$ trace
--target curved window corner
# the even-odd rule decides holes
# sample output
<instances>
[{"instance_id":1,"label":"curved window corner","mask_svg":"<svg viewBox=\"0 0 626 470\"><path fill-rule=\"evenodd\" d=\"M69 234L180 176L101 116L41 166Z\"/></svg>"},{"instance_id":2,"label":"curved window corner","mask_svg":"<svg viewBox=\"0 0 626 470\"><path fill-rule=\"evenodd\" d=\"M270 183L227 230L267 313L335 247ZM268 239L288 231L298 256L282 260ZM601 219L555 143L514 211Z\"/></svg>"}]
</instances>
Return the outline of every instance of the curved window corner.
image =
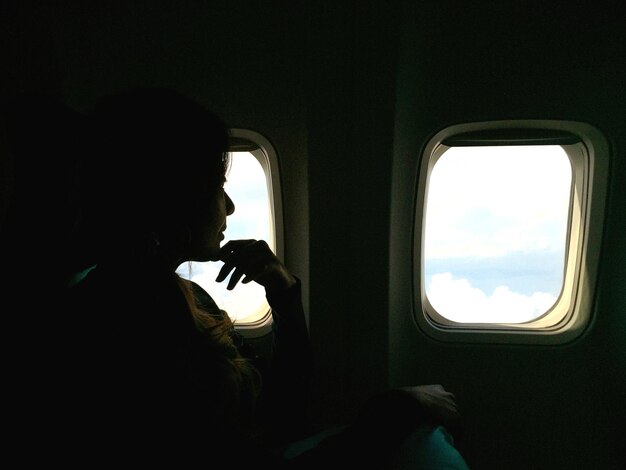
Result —
<instances>
[{"instance_id":1,"label":"curved window corner","mask_svg":"<svg viewBox=\"0 0 626 470\"><path fill-rule=\"evenodd\" d=\"M245 129L231 129L231 165L224 188L235 204L235 211L228 219L225 241L237 239L252 239L265 240L277 256L282 259L283 253L283 243L282 208L279 167L276 153L268 140L256 132ZM228 278L220 283L214 281L224 263L220 262L191 262L182 264L176 271L184 278L196 282L208 292L222 310L228 314L238 331L247 337L258 337L267 334L271 329L272 320L270 307L265 297L265 292L263 287L255 283L244 284L240 283L231 291L226 289Z\"/></svg>"},{"instance_id":2,"label":"curved window corner","mask_svg":"<svg viewBox=\"0 0 626 470\"><path fill-rule=\"evenodd\" d=\"M421 159L416 205L413 266L414 282L414 311L418 325L426 334L438 340L529 344L564 344L580 336L590 322L602 232L608 170L608 145L598 130L584 123L566 121L521 120L484 122L455 125L440 131L428 142Z\"/></svg>"}]
</instances>

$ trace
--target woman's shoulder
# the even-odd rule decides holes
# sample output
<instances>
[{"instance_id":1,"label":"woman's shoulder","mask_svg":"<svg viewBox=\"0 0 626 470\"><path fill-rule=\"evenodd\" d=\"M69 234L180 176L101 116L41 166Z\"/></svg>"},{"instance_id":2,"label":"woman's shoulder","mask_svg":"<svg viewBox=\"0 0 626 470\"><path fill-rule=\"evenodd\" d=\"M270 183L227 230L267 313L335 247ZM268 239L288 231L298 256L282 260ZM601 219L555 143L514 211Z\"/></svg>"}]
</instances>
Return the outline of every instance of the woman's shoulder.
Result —
<instances>
[{"instance_id":1,"label":"woman's shoulder","mask_svg":"<svg viewBox=\"0 0 626 470\"><path fill-rule=\"evenodd\" d=\"M187 285L191 290L194 296L197 306L201 309L206 312L214 315L223 316L224 313L217 304L216 302L206 289L194 281L182 278L182 283Z\"/></svg>"}]
</instances>

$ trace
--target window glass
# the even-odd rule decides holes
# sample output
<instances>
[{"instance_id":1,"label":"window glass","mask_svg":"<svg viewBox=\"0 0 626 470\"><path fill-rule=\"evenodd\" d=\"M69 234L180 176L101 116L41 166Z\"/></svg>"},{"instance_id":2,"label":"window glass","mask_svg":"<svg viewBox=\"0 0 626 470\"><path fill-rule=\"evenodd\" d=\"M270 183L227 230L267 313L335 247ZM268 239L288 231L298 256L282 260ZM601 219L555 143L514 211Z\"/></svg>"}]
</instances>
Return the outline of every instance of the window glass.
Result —
<instances>
[{"instance_id":1,"label":"window glass","mask_svg":"<svg viewBox=\"0 0 626 470\"><path fill-rule=\"evenodd\" d=\"M550 310L555 304L563 288L570 208L572 197L572 166L568 155L560 145L487 146L451 147L444 151L434 164L428 178L424 227L423 268L423 286L430 304L442 317L453 322L476 323L522 323L536 319Z\"/></svg>"}]
</instances>

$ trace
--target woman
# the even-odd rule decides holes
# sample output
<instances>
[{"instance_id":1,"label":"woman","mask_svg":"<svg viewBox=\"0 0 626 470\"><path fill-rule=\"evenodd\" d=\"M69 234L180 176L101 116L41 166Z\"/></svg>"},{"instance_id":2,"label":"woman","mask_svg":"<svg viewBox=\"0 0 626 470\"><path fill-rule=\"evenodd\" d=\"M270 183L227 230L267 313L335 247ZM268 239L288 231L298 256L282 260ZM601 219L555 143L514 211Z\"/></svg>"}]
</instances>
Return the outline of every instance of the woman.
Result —
<instances>
[{"instance_id":1,"label":"woman","mask_svg":"<svg viewBox=\"0 0 626 470\"><path fill-rule=\"evenodd\" d=\"M97 106L92 118L99 137L94 142L94 158L89 162L82 225L97 264L73 290L70 304L73 321L80 326L74 338L81 353L68 362L79 379L70 396L78 429L113 428L117 431L93 450L112 449L160 459L171 451L178 459L211 449L224 454L231 467L267 463L305 469L343 460L354 462L361 452L363 464L383 461L400 438L410 434L413 428L454 407L453 396L443 390L395 390L373 400L354 425L339 430L321 444L300 452L281 453L285 445L311 433L306 417L307 397L313 362L301 301L300 282L261 240L234 240L220 246L228 217L236 207L223 188L228 168L228 130L218 117L186 97L165 89L139 89L108 97ZM228 289L240 282L256 282L264 286L273 317L274 354L263 358L238 336L225 312L197 285L178 276L175 271L184 261L224 261L217 282L231 274ZM435 406L426 406L430 395ZM383 428L398 424L398 430ZM138 435L148 447L138 444Z\"/></svg>"}]
</instances>

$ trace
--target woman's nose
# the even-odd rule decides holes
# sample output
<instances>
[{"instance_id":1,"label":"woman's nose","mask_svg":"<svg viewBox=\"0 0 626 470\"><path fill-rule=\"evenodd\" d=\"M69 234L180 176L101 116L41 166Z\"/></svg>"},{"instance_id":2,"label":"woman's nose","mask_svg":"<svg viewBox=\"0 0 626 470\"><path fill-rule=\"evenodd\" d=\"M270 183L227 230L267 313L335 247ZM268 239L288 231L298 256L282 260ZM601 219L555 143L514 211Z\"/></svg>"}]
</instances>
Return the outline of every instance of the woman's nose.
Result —
<instances>
[{"instance_id":1,"label":"woman's nose","mask_svg":"<svg viewBox=\"0 0 626 470\"><path fill-rule=\"evenodd\" d=\"M226 211L227 215L231 215L235 210L235 206L234 203L227 193L225 193Z\"/></svg>"}]
</instances>

